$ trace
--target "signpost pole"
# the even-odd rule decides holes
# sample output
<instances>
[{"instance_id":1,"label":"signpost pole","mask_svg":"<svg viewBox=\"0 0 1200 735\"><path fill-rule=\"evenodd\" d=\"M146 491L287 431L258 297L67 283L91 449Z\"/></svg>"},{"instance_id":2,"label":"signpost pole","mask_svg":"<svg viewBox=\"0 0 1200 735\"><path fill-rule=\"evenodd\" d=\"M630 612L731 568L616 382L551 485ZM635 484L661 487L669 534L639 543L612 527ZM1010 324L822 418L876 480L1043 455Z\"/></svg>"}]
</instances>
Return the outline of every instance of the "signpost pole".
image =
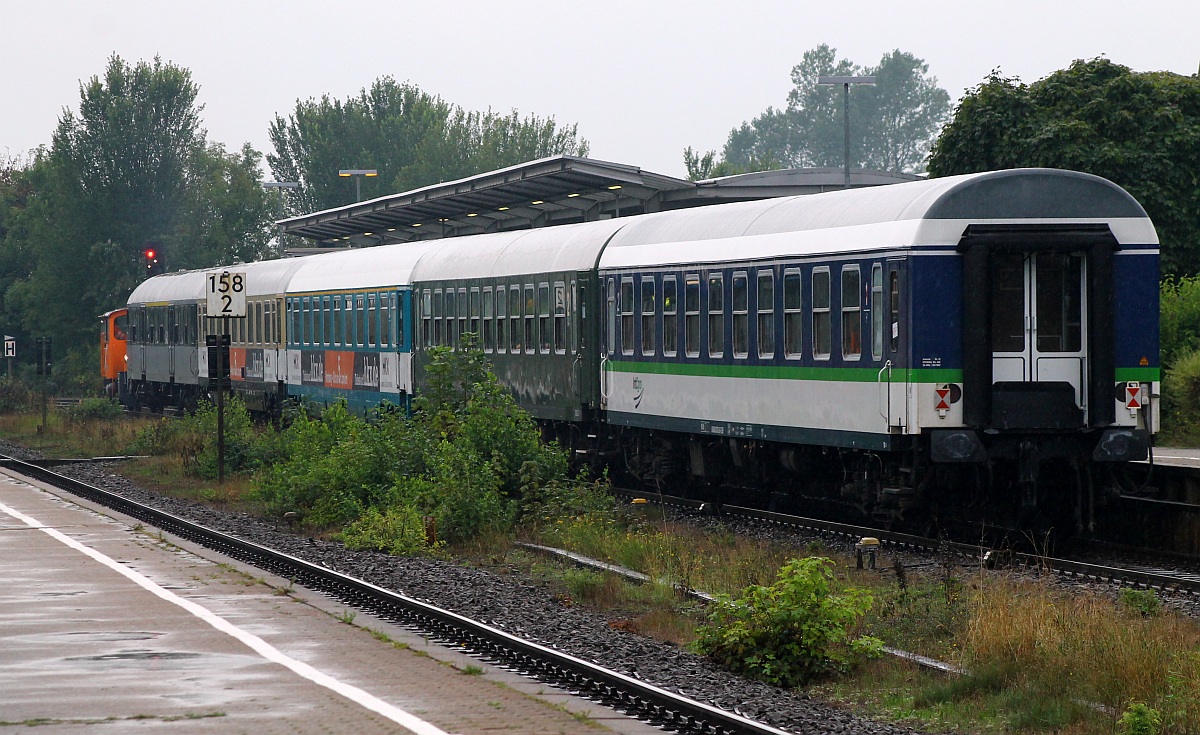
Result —
<instances>
[{"instance_id":1,"label":"signpost pole","mask_svg":"<svg viewBox=\"0 0 1200 735\"><path fill-rule=\"evenodd\" d=\"M247 317L246 302L247 283L246 272L212 271L207 276L206 314L211 317L221 316L222 322L222 335L218 338L216 369L217 441L218 483L224 485L224 391L231 378L227 370L229 365L230 339L229 318L243 318ZM210 364L209 369L210 381L214 373L214 366Z\"/></svg>"},{"instance_id":2,"label":"signpost pole","mask_svg":"<svg viewBox=\"0 0 1200 735\"><path fill-rule=\"evenodd\" d=\"M39 350L39 372L42 376L41 385L41 424L38 429L38 433L43 433L47 431L48 415L48 395L49 373L47 369L49 365L48 354L49 342L49 338L38 338Z\"/></svg>"},{"instance_id":3,"label":"signpost pole","mask_svg":"<svg viewBox=\"0 0 1200 735\"><path fill-rule=\"evenodd\" d=\"M229 317L223 317L222 337L218 342L218 351L219 361L218 368L219 379L216 398L217 414L217 451L218 473L218 484L223 486L224 480L224 403L223 399L226 377L224 367L229 364L228 356L229 348Z\"/></svg>"}]
</instances>

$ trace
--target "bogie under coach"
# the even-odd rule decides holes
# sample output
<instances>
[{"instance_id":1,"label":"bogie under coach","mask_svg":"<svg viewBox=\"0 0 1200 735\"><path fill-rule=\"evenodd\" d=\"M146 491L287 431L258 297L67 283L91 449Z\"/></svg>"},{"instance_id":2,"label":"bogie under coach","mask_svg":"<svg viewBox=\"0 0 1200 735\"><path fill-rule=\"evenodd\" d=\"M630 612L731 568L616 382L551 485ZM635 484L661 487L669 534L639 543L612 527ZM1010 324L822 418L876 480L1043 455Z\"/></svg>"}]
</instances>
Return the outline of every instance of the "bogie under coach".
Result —
<instances>
[{"instance_id":1,"label":"bogie under coach","mask_svg":"<svg viewBox=\"0 0 1200 735\"><path fill-rule=\"evenodd\" d=\"M420 386L431 349L473 332L499 380L551 435L583 457L656 487L728 498L747 493L835 501L888 521L943 516L1088 527L1094 507L1119 485L1126 464L1144 458L1158 425L1158 238L1144 210L1124 190L1099 177L1061 170L1023 169L657 213L578 224L395 245L253 265L271 274L261 298L283 322L258 333L283 366L262 380L262 396L299 396L321 404L345 397L357 411L388 401L402 405ZM170 400L204 372L196 363L204 329L170 326L202 306L202 272L151 278L130 297L130 379L139 396ZM258 374L247 344L243 379L234 390L254 391Z\"/></svg>"}]
</instances>

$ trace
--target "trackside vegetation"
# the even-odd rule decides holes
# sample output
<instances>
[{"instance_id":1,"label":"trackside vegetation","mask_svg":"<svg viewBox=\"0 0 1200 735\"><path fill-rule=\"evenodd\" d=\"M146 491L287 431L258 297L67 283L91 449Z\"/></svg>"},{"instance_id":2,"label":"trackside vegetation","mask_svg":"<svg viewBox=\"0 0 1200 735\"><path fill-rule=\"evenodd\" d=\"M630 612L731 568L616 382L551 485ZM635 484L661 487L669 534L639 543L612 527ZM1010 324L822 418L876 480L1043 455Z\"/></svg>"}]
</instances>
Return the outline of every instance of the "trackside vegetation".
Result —
<instances>
[{"instance_id":1,"label":"trackside vegetation","mask_svg":"<svg viewBox=\"0 0 1200 735\"><path fill-rule=\"evenodd\" d=\"M605 480L574 475L561 448L541 443L538 428L491 376L482 355L468 344L457 350L437 350L428 386L410 414L387 407L363 418L342 405L293 407L273 426L256 425L236 397L226 407L227 483L215 489L215 410L203 405L194 416L172 419L121 416L107 399L91 399L53 413L41 432L37 394L0 379L0 434L58 456L136 454L148 456L119 468L140 483L208 502L284 519L303 533L341 539L347 546L395 554L447 556L533 575L562 604L602 609L613 629L653 636L689 648L736 672L780 686L796 688L875 716L927 730L981 733L1069 733L1079 735L1200 733L1200 628L1146 589L1103 594L1061 589L1042 580L1011 578L947 561L932 567L907 569L899 560L882 559L878 569L864 571L817 540L799 548L734 533L713 518L704 525L680 522L649 505L615 503ZM635 587L608 573L566 568L512 547L515 539L562 547L643 572L654 581ZM929 672L880 652L886 644L961 666L962 676ZM679 594L684 587L715 593L719 602L705 606Z\"/></svg>"}]
</instances>

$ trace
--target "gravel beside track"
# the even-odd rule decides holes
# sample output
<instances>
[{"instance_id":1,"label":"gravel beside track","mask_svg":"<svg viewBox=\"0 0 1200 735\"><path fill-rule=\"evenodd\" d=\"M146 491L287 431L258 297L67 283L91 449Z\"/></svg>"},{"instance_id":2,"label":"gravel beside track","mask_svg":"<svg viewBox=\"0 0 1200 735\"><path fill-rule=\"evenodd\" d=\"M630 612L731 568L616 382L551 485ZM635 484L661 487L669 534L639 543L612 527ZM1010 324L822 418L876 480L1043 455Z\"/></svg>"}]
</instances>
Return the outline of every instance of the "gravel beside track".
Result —
<instances>
[{"instance_id":1,"label":"gravel beside track","mask_svg":"<svg viewBox=\"0 0 1200 735\"><path fill-rule=\"evenodd\" d=\"M338 543L300 537L269 521L242 513L228 513L193 502L166 497L140 489L126 479L109 473L104 466L77 464L54 468L60 473L217 530L252 541L485 622L532 641L570 653L622 673L791 732L804 734L851 733L877 735L921 732L862 718L803 694L736 677L679 648L609 627L605 617L580 608L566 606L547 589L517 577L432 559L393 557L380 553L349 550ZM0 441L0 452L21 459L38 458L34 452Z\"/></svg>"}]
</instances>

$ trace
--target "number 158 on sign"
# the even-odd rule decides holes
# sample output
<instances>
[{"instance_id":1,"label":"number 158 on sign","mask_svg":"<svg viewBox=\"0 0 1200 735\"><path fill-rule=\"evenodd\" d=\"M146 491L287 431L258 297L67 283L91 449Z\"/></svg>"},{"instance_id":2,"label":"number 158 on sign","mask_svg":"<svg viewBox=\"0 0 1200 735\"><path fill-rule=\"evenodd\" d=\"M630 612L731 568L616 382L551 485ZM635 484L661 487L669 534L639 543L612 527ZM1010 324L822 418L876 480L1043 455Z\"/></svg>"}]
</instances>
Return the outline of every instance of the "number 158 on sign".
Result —
<instances>
[{"instance_id":1,"label":"number 158 on sign","mask_svg":"<svg viewBox=\"0 0 1200 735\"><path fill-rule=\"evenodd\" d=\"M207 278L207 317L246 317L246 272L237 272L223 271L219 273L208 273Z\"/></svg>"}]
</instances>

